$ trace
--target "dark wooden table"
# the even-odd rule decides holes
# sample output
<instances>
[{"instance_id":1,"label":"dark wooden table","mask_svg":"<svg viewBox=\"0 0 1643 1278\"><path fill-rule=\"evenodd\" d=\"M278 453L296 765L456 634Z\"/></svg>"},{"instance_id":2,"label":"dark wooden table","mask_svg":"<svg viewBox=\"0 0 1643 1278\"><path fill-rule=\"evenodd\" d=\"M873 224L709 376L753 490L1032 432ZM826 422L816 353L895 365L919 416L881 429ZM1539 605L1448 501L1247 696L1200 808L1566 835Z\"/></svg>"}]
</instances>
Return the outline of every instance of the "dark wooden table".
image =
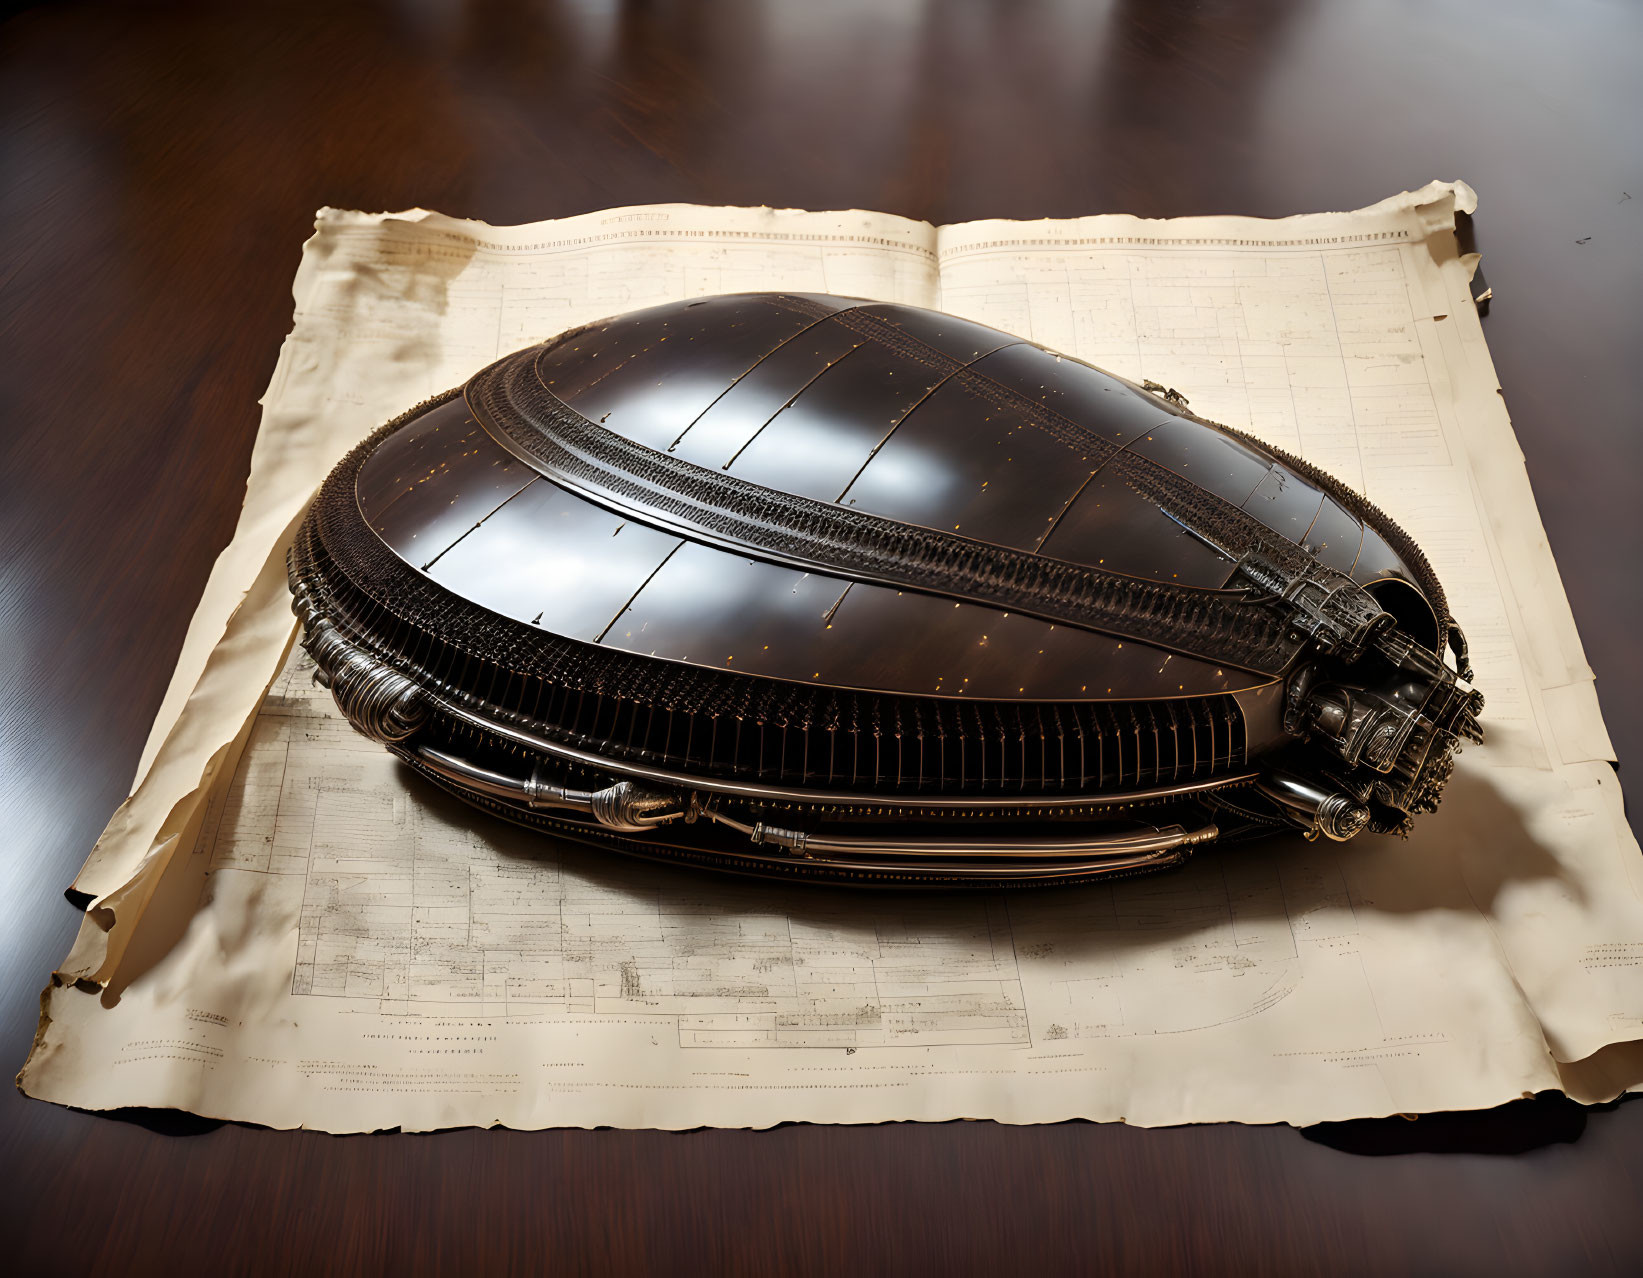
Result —
<instances>
[{"instance_id":1,"label":"dark wooden table","mask_svg":"<svg viewBox=\"0 0 1643 1278\"><path fill-rule=\"evenodd\" d=\"M1643 10L1617 2L1228 0L1213 2L723 0L719 3L408 0L288 5L38 4L0 27L4 358L0 458L0 1044L11 1067L26 1055L41 985L78 924L62 890L126 788L200 588L237 515L262 392L291 319L290 281L316 206L429 207L504 223L654 201L876 208L940 222L986 217L1287 212L1355 207L1434 177L1466 177L1482 195L1474 232L1497 300L1484 324L1621 758L1643 757L1639 664L1643 346ZM12 1274L379 1271L964 1272L1643 1272L1643 1103L1587 1111L1550 1097L1479 1114L1291 1128L947 1125L733 1132L480 1132L344 1138L266 1131L163 1114L89 1115L0 1095L0 1261Z\"/></svg>"}]
</instances>

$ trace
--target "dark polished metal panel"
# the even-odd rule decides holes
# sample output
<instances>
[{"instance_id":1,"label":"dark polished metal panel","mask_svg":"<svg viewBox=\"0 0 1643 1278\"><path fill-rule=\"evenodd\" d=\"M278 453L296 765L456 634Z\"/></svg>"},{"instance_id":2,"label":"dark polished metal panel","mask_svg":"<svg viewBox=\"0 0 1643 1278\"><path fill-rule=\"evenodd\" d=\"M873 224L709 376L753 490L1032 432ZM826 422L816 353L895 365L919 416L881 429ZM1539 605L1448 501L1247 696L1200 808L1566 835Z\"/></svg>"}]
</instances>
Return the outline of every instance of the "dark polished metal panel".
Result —
<instances>
[{"instance_id":1,"label":"dark polished metal panel","mask_svg":"<svg viewBox=\"0 0 1643 1278\"><path fill-rule=\"evenodd\" d=\"M1321 510L1325 494L1280 464L1274 464L1273 468L1242 504L1243 509L1290 541L1302 544Z\"/></svg>"},{"instance_id":2,"label":"dark polished metal panel","mask_svg":"<svg viewBox=\"0 0 1643 1278\"><path fill-rule=\"evenodd\" d=\"M793 397L751 440L725 469L742 480L817 500L835 501L904 414L915 407L944 380L944 373L915 365L877 344L865 342L793 392Z\"/></svg>"},{"instance_id":3,"label":"dark polished metal panel","mask_svg":"<svg viewBox=\"0 0 1643 1278\"><path fill-rule=\"evenodd\" d=\"M668 452L704 467L727 467L743 448L805 387L862 344L863 339L839 325L825 319L805 329L781 345L735 381L713 403L664 446Z\"/></svg>"},{"instance_id":4,"label":"dark polished metal panel","mask_svg":"<svg viewBox=\"0 0 1643 1278\"><path fill-rule=\"evenodd\" d=\"M1340 506L1333 498L1326 496L1315 520L1305 539L1319 560L1340 571L1350 573L1359 557L1365 527L1358 519Z\"/></svg>"},{"instance_id":5,"label":"dark polished metal panel","mask_svg":"<svg viewBox=\"0 0 1643 1278\"><path fill-rule=\"evenodd\" d=\"M1235 561L1203 542L1160 511L1157 505L1134 491L1119 475L1103 470L1088 481L1058 519L1040 549L1046 554L1087 563L1144 578L1209 589L1224 587L1236 566Z\"/></svg>"},{"instance_id":6,"label":"dark polished metal panel","mask_svg":"<svg viewBox=\"0 0 1643 1278\"><path fill-rule=\"evenodd\" d=\"M844 504L910 523L956 531L983 541L1027 551L1037 550L1056 518L1095 468L1087 457L1032 429L1018 413L991 405L954 380L947 380L900 422L843 493Z\"/></svg>"},{"instance_id":7,"label":"dark polished metal panel","mask_svg":"<svg viewBox=\"0 0 1643 1278\"><path fill-rule=\"evenodd\" d=\"M1086 431L1109 445L1121 447L1176 415L1172 409L1114 377L1081 362L1024 342L1003 348L983 362L975 372L1057 414L1076 430Z\"/></svg>"},{"instance_id":8,"label":"dark polished metal panel","mask_svg":"<svg viewBox=\"0 0 1643 1278\"><path fill-rule=\"evenodd\" d=\"M540 384L571 408L625 439L778 491L843 504L911 524L1080 562L1134 577L1212 589L1226 584L1231 560L1187 536L1126 490L1124 475L1105 473L1116 449L1143 458L1242 509L1297 544L1322 521L1321 563L1345 572L1344 547L1358 521L1259 443L1238 437L1100 370L983 325L919 308L825 296L740 294L663 305L604 321L544 344L535 359ZM1372 557L1377 575L1417 576L1384 541L1384 553Z\"/></svg>"},{"instance_id":9,"label":"dark polished metal panel","mask_svg":"<svg viewBox=\"0 0 1643 1278\"><path fill-rule=\"evenodd\" d=\"M426 412L382 443L361 471L357 492L361 512L379 536L415 567L424 568L498 506L538 479L535 472L497 445L477 423L459 396Z\"/></svg>"},{"instance_id":10,"label":"dark polished metal panel","mask_svg":"<svg viewBox=\"0 0 1643 1278\"><path fill-rule=\"evenodd\" d=\"M680 543L680 539L603 510L543 479L511 498L428 568L430 578L496 613L572 638L596 642L635 594Z\"/></svg>"},{"instance_id":11,"label":"dark polished metal panel","mask_svg":"<svg viewBox=\"0 0 1643 1278\"><path fill-rule=\"evenodd\" d=\"M432 409L385 439L362 464L357 487L362 507L378 513L373 528L396 553L431 579L502 615L569 637L639 654L781 679L882 691L913 691L988 699L1102 700L1226 692L1263 683L1262 676L1090 631L863 583L844 593L846 582L761 563L708 547L694 546L687 561L657 573L680 540L600 507L537 476L480 431L459 399ZM1004 446L1030 450L1065 450L1018 428ZM935 466L966 454L927 440ZM1039 494L1023 478L1015 500L1036 512ZM796 584L808 580L805 608L790 609ZM957 388L942 388L964 396L963 409L978 414L981 404ZM1037 514L1017 520L1028 544ZM1013 470L1004 461L1001 475L1032 474L1030 463ZM988 502L996 485L976 484ZM838 328L839 340L860 341ZM801 348L792 341L778 355Z\"/></svg>"},{"instance_id":12,"label":"dark polished metal panel","mask_svg":"<svg viewBox=\"0 0 1643 1278\"><path fill-rule=\"evenodd\" d=\"M665 448L732 383L780 345L814 323L813 317L774 305L759 294L740 294L665 305L598 322L544 347L537 357L537 374L552 392L585 416L650 447Z\"/></svg>"},{"instance_id":13,"label":"dark polished metal panel","mask_svg":"<svg viewBox=\"0 0 1643 1278\"><path fill-rule=\"evenodd\" d=\"M605 646L645 656L800 683L991 700L1104 700L1211 694L1258 686L1267 680L1230 666L1222 667L1146 645L987 608L782 567L687 543L639 583L600 641Z\"/></svg>"},{"instance_id":14,"label":"dark polished metal panel","mask_svg":"<svg viewBox=\"0 0 1643 1278\"><path fill-rule=\"evenodd\" d=\"M1373 527L1365 527L1359 552L1350 573L1354 580L1366 585L1372 582L1392 578L1406 582L1420 590L1420 583L1404 560Z\"/></svg>"},{"instance_id":15,"label":"dark polished metal panel","mask_svg":"<svg viewBox=\"0 0 1643 1278\"><path fill-rule=\"evenodd\" d=\"M846 506L931 530L1009 549L1035 551L1100 572L1196 590L1224 587L1243 533L1212 532L1158 503L1174 501L1159 474L1231 504L1270 454L1261 445L1194 418L1102 372L969 322L901 306L808 296L745 295L672 304L593 325L545 344L531 357L539 394L588 423L545 386L551 381L593 411L619 390L627 407L607 410L591 429L648 449L635 434L676 449L701 424L700 442L735 446L720 468L772 492L823 501L836 482ZM1241 503L1242 509L1298 545L1324 514L1325 494L1281 459L1274 460ZM490 513L468 495L462 503L438 495L447 470L488 460L479 445L448 463L437 463L394 494L408 516L429 502L471 543L456 562L473 563L485 541L470 536ZM522 568L517 590L504 585L507 568L486 574L484 592L512 616L539 594L549 575ZM391 478L406 481L437 429L418 423ZM360 479L367 500L375 494L397 449L391 441ZM1383 573L1414 575L1382 539L1374 566ZM1104 632L1157 643L1160 634L1119 621L1121 608ZM1065 416L1076 391L1094 397L1095 417L1084 423ZM1351 519L1333 504L1324 523L1350 536ZM702 367L715 368L727 384L703 393ZM617 512L648 522L653 512L623 500ZM993 599L999 611L1034 611L1029 601ZM503 522L515 542L527 504ZM1244 667L1274 673L1279 663L1237 658ZM1212 655L1169 638L1162 647ZM607 581L626 581L627 567L619 565ZM1087 471L1064 465L1072 454ZM860 686L845 670L842 685Z\"/></svg>"},{"instance_id":16,"label":"dark polished metal panel","mask_svg":"<svg viewBox=\"0 0 1643 1278\"><path fill-rule=\"evenodd\" d=\"M887 303L863 303L851 309L860 314L881 319L901 332L925 344L962 364L968 364L1004 346L1023 344L1022 340L997 329L939 311Z\"/></svg>"},{"instance_id":17,"label":"dark polished metal panel","mask_svg":"<svg viewBox=\"0 0 1643 1278\"><path fill-rule=\"evenodd\" d=\"M870 686L907 688L932 695L1008 700L1100 700L1193 695L1229 692L1270 682L1257 674L1164 651L1152 646L973 605L956 606L937 597L858 583L849 590L833 617L833 632L856 643L851 665Z\"/></svg>"},{"instance_id":18,"label":"dark polished metal panel","mask_svg":"<svg viewBox=\"0 0 1643 1278\"><path fill-rule=\"evenodd\" d=\"M696 540L792 567L931 593L1149 642L1270 675L1282 671L1311 635L1345 651L1359 651L1382 612L1348 582L1244 513L1154 464L1093 440L1123 472L1126 482L1203 542L1237 558L1262 592L1287 601L1279 610L1245 599L1241 591L1217 591L1134 577L1105 568L985 543L956 532L926 528L755 483L636 443L576 413L540 384L529 349L483 369L464 388L468 402L492 436L555 481L603 505ZM1048 416L1022 396L978 382L978 391L1040 415L1040 427L1071 443L1091 437L1073 424ZM933 352L915 361L969 375L947 357ZM888 327L869 315L859 326L876 336Z\"/></svg>"},{"instance_id":19,"label":"dark polished metal panel","mask_svg":"<svg viewBox=\"0 0 1643 1278\"><path fill-rule=\"evenodd\" d=\"M714 548L686 541L644 582L612 624L605 642L626 651L709 667L740 670L757 659L766 670L781 669L780 677L803 681L820 677L815 648L830 608L844 592L849 582L733 556Z\"/></svg>"},{"instance_id":20,"label":"dark polished metal panel","mask_svg":"<svg viewBox=\"0 0 1643 1278\"><path fill-rule=\"evenodd\" d=\"M1275 459L1246 443L1188 418L1175 417L1164 421L1130 443L1128 451L1155 461L1208 491L1236 505L1241 505L1252 495L1271 469Z\"/></svg>"}]
</instances>

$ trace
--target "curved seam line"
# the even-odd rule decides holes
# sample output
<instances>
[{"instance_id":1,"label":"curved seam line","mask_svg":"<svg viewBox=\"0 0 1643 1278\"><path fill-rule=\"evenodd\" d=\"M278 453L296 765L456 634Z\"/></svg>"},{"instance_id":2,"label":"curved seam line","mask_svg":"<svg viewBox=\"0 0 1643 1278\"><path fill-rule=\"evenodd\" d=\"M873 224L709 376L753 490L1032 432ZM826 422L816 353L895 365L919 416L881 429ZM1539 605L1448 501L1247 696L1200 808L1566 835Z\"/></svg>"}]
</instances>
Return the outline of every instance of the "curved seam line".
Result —
<instances>
[{"instance_id":1,"label":"curved seam line","mask_svg":"<svg viewBox=\"0 0 1643 1278\"><path fill-rule=\"evenodd\" d=\"M831 361L809 379L772 414L732 455L719 469L726 472L743 453L765 430L822 376L862 348L867 342L862 342L852 346L850 350Z\"/></svg>"},{"instance_id":2,"label":"curved seam line","mask_svg":"<svg viewBox=\"0 0 1643 1278\"><path fill-rule=\"evenodd\" d=\"M681 537L676 543L619 608L593 642L599 645L611 629L632 606L634 602L655 577L686 542Z\"/></svg>"},{"instance_id":3,"label":"curved seam line","mask_svg":"<svg viewBox=\"0 0 1643 1278\"><path fill-rule=\"evenodd\" d=\"M1087 488L1099 472L1099 467L1089 473L1050 522L1049 526L1035 543L1033 549L1035 553L1040 552L1044 544L1079 497Z\"/></svg>"},{"instance_id":4,"label":"curved seam line","mask_svg":"<svg viewBox=\"0 0 1643 1278\"><path fill-rule=\"evenodd\" d=\"M469 528L464 531L426 563L421 568L425 572L492 517L529 487L546 477L539 474L533 477L501 502Z\"/></svg>"},{"instance_id":5,"label":"curved seam line","mask_svg":"<svg viewBox=\"0 0 1643 1278\"><path fill-rule=\"evenodd\" d=\"M756 360L692 419L667 447L667 452L672 453L684 436L726 396L763 363L792 342L833 317L828 315L807 324L783 340Z\"/></svg>"},{"instance_id":6,"label":"curved seam line","mask_svg":"<svg viewBox=\"0 0 1643 1278\"><path fill-rule=\"evenodd\" d=\"M901 415L868 454L861 465L833 503L840 504L873 459L893 435L918 408L922 406L939 390L955 377L973 366L976 362L1010 346L1026 344L1018 341L1006 343L978 355L969 361L947 372Z\"/></svg>"},{"instance_id":7,"label":"curved seam line","mask_svg":"<svg viewBox=\"0 0 1643 1278\"><path fill-rule=\"evenodd\" d=\"M1351 576L1355 571L1361 556L1368 525L1359 519L1360 539L1351 567L1347 571L1346 575Z\"/></svg>"},{"instance_id":8,"label":"curved seam line","mask_svg":"<svg viewBox=\"0 0 1643 1278\"><path fill-rule=\"evenodd\" d=\"M1321 500L1319 506L1301 539L1300 543L1305 547L1312 531L1321 515L1324 502L1327 501L1327 494L1320 492Z\"/></svg>"},{"instance_id":9,"label":"curved seam line","mask_svg":"<svg viewBox=\"0 0 1643 1278\"><path fill-rule=\"evenodd\" d=\"M1307 533L1302 533L1302 537L1298 539L1296 544L1301 546L1304 550L1306 536L1311 530L1312 525L1315 524L1319 514L1321 515L1322 505L1327 496L1319 489L1319 506L1307 528ZM1282 536L1281 532L1279 535Z\"/></svg>"}]
</instances>

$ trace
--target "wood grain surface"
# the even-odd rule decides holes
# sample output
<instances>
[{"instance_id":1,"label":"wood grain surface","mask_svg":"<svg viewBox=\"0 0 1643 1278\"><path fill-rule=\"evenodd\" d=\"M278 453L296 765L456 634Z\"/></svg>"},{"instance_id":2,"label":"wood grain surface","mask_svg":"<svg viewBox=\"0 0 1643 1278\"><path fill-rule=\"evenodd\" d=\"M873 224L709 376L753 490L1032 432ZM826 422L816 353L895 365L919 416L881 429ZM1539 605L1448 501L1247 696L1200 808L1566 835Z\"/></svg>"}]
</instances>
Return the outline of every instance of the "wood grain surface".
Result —
<instances>
[{"instance_id":1,"label":"wood grain surface","mask_svg":"<svg viewBox=\"0 0 1643 1278\"><path fill-rule=\"evenodd\" d=\"M1474 231L1495 300L1484 326L1622 760L1643 757L1639 670L1643 340L1643 9L1616 0L1205 0L722 0L718 3L405 0L399 3L36 4L0 26L0 323L0 1047L19 1066L35 1025L37 992L79 921L63 890L126 788L210 564L232 531L266 380L291 320L290 282L316 206L429 207L503 224L654 201L875 208L940 222L986 217L1291 212L1355 207L1435 177L1465 177L1482 197ZM1643 1272L1643 1103L1587 1111L1551 1097L1475 1114L1291 1128L947 1125L728 1132L482 1132L341 1138L253 1129L167 1114L85 1115L6 1093L0 1097L0 1253L10 1273L625 1272L707 1273Z\"/></svg>"}]
</instances>

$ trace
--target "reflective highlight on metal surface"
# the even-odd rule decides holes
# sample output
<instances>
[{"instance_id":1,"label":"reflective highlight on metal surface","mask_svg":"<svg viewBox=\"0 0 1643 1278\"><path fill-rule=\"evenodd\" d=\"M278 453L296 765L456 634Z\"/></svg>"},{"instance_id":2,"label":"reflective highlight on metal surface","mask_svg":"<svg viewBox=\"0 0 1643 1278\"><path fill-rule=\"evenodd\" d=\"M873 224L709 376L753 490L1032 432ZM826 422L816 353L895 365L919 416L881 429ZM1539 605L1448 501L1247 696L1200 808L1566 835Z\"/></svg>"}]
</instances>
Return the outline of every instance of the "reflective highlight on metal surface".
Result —
<instances>
[{"instance_id":1,"label":"reflective highlight on metal surface","mask_svg":"<svg viewBox=\"0 0 1643 1278\"><path fill-rule=\"evenodd\" d=\"M603 321L511 355L376 433L332 472L292 548L289 575L306 646L347 718L433 782L512 820L648 856L747 872L888 885L1069 882L1177 865L1196 846L1287 829L1332 839L1398 831L1437 803L1461 740L1481 738L1464 641L1420 549L1374 506L1305 462L1191 414L1179 394L1129 382L1002 332L919 308L810 295L739 294L671 304Z\"/></svg>"}]
</instances>

